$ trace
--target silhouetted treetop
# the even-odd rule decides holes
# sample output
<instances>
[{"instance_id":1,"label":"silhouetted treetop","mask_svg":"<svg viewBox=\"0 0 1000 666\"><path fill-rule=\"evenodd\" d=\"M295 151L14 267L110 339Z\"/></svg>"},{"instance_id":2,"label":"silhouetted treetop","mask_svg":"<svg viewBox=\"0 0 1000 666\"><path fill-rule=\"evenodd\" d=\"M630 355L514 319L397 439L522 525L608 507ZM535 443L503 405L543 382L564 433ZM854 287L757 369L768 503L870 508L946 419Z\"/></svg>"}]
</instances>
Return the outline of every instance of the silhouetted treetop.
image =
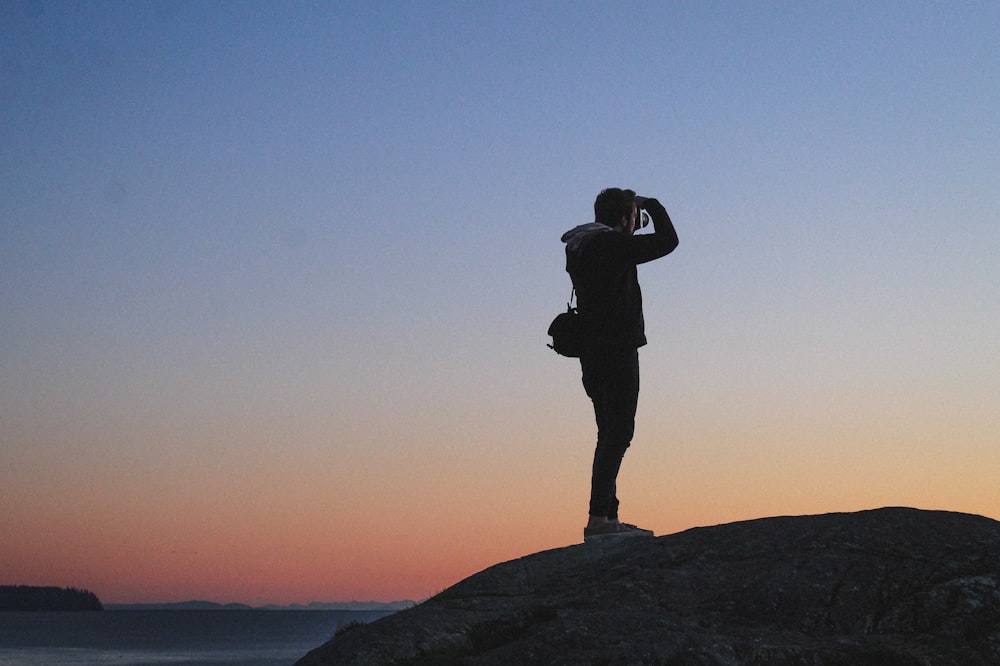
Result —
<instances>
[{"instance_id":1,"label":"silhouetted treetop","mask_svg":"<svg viewBox=\"0 0 1000 666\"><path fill-rule=\"evenodd\" d=\"M22 586L0 586L0 611L97 611L104 610L101 602L95 594L87 590L71 588Z\"/></svg>"}]
</instances>

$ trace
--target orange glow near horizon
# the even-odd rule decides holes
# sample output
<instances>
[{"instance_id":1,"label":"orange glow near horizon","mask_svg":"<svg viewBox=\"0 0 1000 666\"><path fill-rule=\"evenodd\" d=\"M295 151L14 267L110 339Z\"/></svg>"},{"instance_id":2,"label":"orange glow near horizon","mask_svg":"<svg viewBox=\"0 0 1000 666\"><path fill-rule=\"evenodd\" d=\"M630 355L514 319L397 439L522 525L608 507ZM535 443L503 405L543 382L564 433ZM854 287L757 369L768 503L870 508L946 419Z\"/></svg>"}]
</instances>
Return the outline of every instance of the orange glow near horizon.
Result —
<instances>
[{"instance_id":1,"label":"orange glow near horizon","mask_svg":"<svg viewBox=\"0 0 1000 666\"><path fill-rule=\"evenodd\" d=\"M384 467L382 480L366 479L355 470L325 478L321 472L303 469L278 477L263 468L223 483L193 480L172 495L113 477L83 479L38 493L2 518L6 534L33 534L30 540L6 542L1 564L8 583L82 587L95 592L106 603L164 602L197 599L255 604L363 600L423 599L490 565L546 549L579 543L586 489L588 444L563 441L520 463L495 455L461 461L440 453L421 466L441 469L436 478L408 474L418 467L404 462ZM943 439L937 447L920 447L914 431L869 429L870 441L855 439L852 447L843 447L838 432L781 440L779 431L734 432L698 442L688 426L661 441L640 428L621 475L622 499L630 520L652 527L661 535L693 527L777 515L852 511L895 505L1000 515L1000 500L991 489L990 471L969 457L942 462ZM727 450L735 437L757 438L739 450ZM967 446L976 439L975 427L961 433ZM856 438L861 423L842 429ZM933 439L925 422L912 426ZM12 488L24 500L28 488ZM570 430L585 433L590 427L577 425ZM986 454L989 443L983 438L978 444Z\"/></svg>"}]
</instances>

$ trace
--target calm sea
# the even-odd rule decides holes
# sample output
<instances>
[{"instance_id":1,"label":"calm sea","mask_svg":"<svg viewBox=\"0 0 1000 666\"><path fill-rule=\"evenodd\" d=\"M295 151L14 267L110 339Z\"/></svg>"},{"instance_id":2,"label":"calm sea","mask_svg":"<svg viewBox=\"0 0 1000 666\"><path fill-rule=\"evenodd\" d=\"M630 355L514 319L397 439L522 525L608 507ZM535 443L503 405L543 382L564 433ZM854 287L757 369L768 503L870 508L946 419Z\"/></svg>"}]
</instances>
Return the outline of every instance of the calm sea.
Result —
<instances>
[{"instance_id":1,"label":"calm sea","mask_svg":"<svg viewBox=\"0 0 1000 666\"><path fill-rule=\"evenodd\" d=\"M114 611L63 613L40 612L32 613L0 612L0 665L5 666L162 666L230 665L251 666L289 666L312 649L329 640L338 626L356 620L369 623L393 611L265 611L213 610L209 611Z\"/></svg>"}]
</instances>

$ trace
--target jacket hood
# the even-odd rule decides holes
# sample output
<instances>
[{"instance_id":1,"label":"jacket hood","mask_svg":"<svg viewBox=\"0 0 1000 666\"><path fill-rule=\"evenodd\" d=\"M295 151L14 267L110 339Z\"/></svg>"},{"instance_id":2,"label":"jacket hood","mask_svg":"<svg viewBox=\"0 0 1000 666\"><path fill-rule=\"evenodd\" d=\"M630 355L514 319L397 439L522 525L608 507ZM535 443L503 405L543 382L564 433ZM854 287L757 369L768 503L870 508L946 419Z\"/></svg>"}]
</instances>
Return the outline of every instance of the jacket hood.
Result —
<instances>
[{"instance_id":1,"label":"jacket hood","mask_svg":"<svg viewBox=\"0 0 1000 666\"><path fill-rule=\"evenodd\" d=\"M574 253L578 251L587 240L595 235L600 233L614 231L609 227L601 223L594 222L580 225L579 225L565 232L561 237L561 241L567 244L567 250Z\"/></svg>"}]
</instances>

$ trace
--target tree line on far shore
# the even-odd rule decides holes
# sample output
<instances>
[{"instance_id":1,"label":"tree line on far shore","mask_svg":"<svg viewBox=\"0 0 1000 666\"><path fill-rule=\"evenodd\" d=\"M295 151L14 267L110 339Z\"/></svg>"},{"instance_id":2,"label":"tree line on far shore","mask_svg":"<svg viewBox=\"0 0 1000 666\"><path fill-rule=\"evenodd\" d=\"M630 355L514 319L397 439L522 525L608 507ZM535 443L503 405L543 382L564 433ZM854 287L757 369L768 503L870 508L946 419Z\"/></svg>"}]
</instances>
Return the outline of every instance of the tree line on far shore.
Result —
<instances>
[{"instance_id":1,"label":"tree line on far shore","mask_svg":"<svg viewBox=\"0 0 1000 666\"><path fill-rule=\"evenodd\" d=\"M104 610L102 603L94 593L86 590L74 588L20 586L12 586L2 585L0 589L0 611L99 611Z\"/></svg>"}]
</instances>

